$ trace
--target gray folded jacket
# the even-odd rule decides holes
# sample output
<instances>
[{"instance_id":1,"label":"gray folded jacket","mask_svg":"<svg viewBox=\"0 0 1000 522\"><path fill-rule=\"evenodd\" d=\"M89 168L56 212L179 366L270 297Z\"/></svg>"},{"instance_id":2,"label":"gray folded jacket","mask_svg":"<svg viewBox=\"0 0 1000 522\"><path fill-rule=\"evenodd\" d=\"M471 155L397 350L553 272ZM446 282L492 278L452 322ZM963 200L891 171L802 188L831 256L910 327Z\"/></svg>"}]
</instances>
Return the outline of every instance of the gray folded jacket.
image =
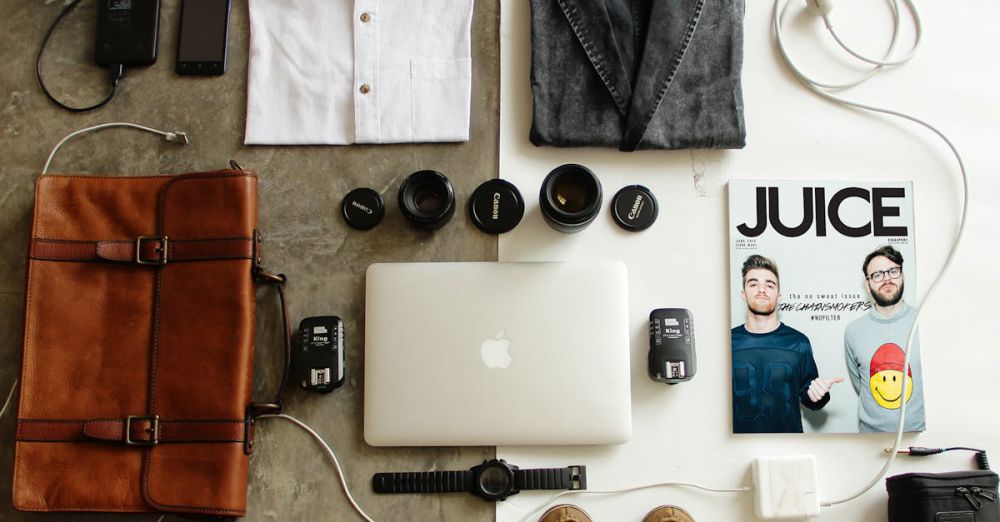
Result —
<instances>
[{"instance_id":1,"label":"gray folded jacket","mask_svg":"<svg viewBox=\"0 0 1000 522\"><path fill-rule=\"evenodd\" d=\"M741 87L743 0L531 0L533 122L529 139L536 145L617 147L625 152L640 149L741 148L746 144Z\"/></svg>"}]
</instances>

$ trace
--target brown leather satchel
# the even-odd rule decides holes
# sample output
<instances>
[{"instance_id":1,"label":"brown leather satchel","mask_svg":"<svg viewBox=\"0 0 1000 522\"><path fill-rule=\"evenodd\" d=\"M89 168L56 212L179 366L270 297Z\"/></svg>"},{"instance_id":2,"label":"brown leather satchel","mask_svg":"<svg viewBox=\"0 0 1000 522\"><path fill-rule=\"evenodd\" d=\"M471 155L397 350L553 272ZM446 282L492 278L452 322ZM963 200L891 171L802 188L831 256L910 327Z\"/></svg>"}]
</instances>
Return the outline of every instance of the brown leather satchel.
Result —
<instances>
[{"instance_id":1,"label":"brown leather satchel","mask_svg":"<svg viewBox=\"0 0 1000 522\"><path fill-rule=\"evenodd\" d=\"M23 356L13 478L13 506L25 511L172 512L212 516L245 515L249 457L253 434L252 382L255 302L254 274L259 262L260 237L257 231L257 177L249 171L228 170L175 176L127 177L41 176L37 180L27 279Z\"/></svg>"}]
</instances>

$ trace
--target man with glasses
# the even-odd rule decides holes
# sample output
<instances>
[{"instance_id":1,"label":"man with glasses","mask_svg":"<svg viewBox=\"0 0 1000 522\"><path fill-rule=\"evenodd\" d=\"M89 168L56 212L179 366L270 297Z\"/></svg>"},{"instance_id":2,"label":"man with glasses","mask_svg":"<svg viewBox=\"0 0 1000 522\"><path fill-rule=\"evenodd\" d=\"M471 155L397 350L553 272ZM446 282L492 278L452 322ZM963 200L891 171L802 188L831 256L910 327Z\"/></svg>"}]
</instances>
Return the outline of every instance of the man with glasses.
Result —
<instances>
[{"instance_id":1,"label":"man with glasses","mask_svg":"<svg viewBox=\"0 0 1000 522\"><path fill-rule=\"evenodd\" d=\"M773 260L759 255L750 255L742 266L742 287L741 296L747 306L746 322L731 329L733 405L733 433L801 433L803 429L799 404L815 411L823 408L830 400L829 390L834 384L844 381L842 377L820 378L809 340L804 334L778 320L777 309L781 297L777 266Z\"/></svg>"},{"instance_id":2,"label":"man with glasses","mask_svg":"<svg viewBox=\"0 0 1000 522\"><path fill-rule=\"evenodd\" d=\"M915 318L916 310L902 299L905 280L902 255L893 246L884 246L868 254L862 266L866 287L872 299L874 308L848 325L845 332L845 354L848 371L855 391L859 395L858 415L860 432L879 432L896 431L898 424L898 408L906 400L905 431L923 431L925 427L924 404L918 341L914 340L911 350L908 368L903 369L904 353L908 334ZM902 384L906 381L906 398L902 397Z\"/></svg>"}]
</instances>

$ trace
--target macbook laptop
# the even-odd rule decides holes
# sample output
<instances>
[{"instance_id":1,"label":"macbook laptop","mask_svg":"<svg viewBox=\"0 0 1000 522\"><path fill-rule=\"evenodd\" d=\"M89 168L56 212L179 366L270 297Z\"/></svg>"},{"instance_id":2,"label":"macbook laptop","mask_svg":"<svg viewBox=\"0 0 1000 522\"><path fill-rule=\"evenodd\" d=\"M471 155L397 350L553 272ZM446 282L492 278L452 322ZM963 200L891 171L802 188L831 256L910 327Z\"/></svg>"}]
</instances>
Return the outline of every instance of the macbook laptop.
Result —
<instances>
[{"instance_id":1,"label":"macbook laptop","mask_svg":"<svg viewBox=\"0 0 1000 522\"><path fill-rule=\"evenodd\" d=\"M631 435L631 420L627 272L623 263L396 263L371 265L367 271L365 334L364 431L366 441L373 446L408 446L594 444L624 443Z\"/></svg>"}]
</instances>

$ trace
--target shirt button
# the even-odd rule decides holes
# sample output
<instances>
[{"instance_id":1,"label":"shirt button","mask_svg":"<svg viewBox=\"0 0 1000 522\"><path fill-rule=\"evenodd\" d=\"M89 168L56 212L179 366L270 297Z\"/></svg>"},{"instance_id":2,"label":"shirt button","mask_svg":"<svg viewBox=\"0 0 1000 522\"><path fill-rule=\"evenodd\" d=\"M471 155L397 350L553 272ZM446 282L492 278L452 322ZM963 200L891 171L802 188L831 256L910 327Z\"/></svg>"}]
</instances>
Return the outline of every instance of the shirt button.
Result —
<instances>
[{"instance_id":1,"label":"shirt button","mask_svg":"<svg viewBox=\"0 0 1000 522\"><path fill-rule=\"evenodd\" d=\"M370 22L371 18L370 14L366 12L361 14L360 17L361 22L365 23Z\"/></svg>"},{"instance_id":2,"label":"shirt button","mask_svg":"<svg viewBox=\"0 0 1000 522\"><path fill-rule=\"evenodd\" d=\"M370 85L366 83L367 84L362 84L359 89L360 93L365 94L369 93L371 91L371 87Z\"/></svg>"}]
</instances>

